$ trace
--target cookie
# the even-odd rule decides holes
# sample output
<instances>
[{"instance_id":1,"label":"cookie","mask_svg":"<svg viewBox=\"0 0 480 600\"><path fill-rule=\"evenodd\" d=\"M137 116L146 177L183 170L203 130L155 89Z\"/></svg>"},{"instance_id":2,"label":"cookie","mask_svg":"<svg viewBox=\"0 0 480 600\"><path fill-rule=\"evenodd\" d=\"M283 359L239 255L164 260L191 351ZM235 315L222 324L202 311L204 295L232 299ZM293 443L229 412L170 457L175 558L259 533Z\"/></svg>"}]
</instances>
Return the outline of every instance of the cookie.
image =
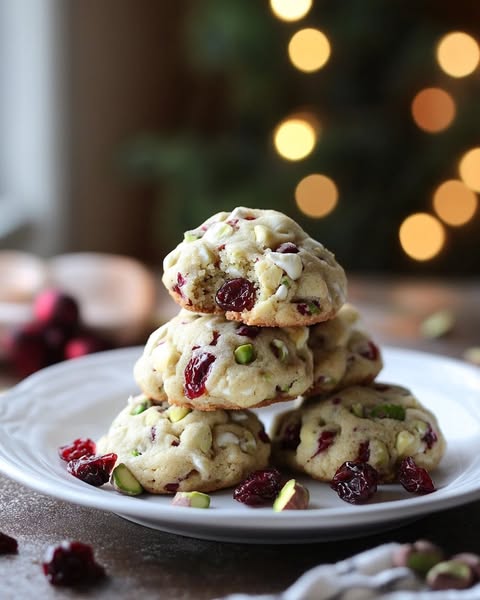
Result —
<instances>
[{"instance_id":1,"label":"cookie","mask_svg":"<svg viewBox=\"0 0 480 600\"><path fill-rule=\"evenodd\" d=\"M368 462L379 472L382 482L394 481L399 461L407 456L412 456L417 465L430 471L439 464L445 449L445 441L434 415L422 406L407 389L395 385L373 384L369 386L353 386L336 393L327 398L306 400L301 407L278 416L272 431L272 450L274 462L305 473L320 481L331 481L337 469L346 461L357 461Z\"/></svg>"},{"instance_id":2,"label":"cookie","mask_svg":"<svg viewBox=\"0 0 480 600\"><path fill-rule=\"evenodd\" d=\"M237 409L256 407L294 398L311 387L313 380L312 353L308 346L308 328L304 327L278 329L249 326L227 320L221 315L201 315L182 310L177 316L151 334L143 353L135 365L134 376L141 390L155 400L202 410Z\"/></svg>"},{"instance_id":3,"label":"cookie","mask_svg":"<svg viewBox=\"0 0 480 600\"><path fill-rule=\"evenodd\" d=\"M164 403L154 405L144 394L130 399L129 403L114 420L107 434L97 442L97 452L102 454L113 452L118 455L117 463L124 463L147 492L158 494L173 494L179 491L196 491L209 492L235 485L240 482L252 471L263 468L268 464L270 452L270 441L257 417L250 411L219 411L204 412L177 407Z\"/></svg>"},{"instance_id":4,"label":"cookie","mask_svg":"<svg viewBox=\"0 0 480 600\"><path fill-rule=\"evenodd\" d=\"M340 310L334 319L311 326L309 336L309 345L313 353L314 375L313 387L304 395L308 396L327 393L353 385L365 385L371 383L381 370L383 366L382 358L379 348L372 340L370 336L359 328L360 317L358 312L351 304L345 304Z\"/></svg>"},{"instance_id":5,"label":"cookie","mask_svg":"<svg viewBox=\"0 0 480 600\"><path fill-rule=\"evenodd\" d=\"M295 221L278 211L246 208L240 207L230 213L222 212L211 217L201 226L185 233L185 239L164 260L163 282L176 302L185 308L194 312L224 314L228 320L240 321L250 325L274 327L303 326L327 320L333 317L345 301L347 284L344 271L332 254L323 245L309 237Z\"/></svg>"}]
</instances>

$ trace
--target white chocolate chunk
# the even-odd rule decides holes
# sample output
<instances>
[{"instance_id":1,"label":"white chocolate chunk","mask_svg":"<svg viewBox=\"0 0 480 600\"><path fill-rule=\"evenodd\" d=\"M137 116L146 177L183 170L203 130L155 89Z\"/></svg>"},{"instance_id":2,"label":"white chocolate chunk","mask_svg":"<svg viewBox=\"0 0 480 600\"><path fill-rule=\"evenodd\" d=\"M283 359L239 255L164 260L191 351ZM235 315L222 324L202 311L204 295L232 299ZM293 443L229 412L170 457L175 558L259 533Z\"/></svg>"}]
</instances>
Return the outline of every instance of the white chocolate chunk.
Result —
<instances>
[{"instance_id":1,"label":"white chocolate chunk","mask_svg":"<svg viewBox=\"0 0 480 600\"><path fill-rule=\"evenodd\" d=\"M292 280L296 280L300 278L303 268L303 264L301 258L298 254L288 253L281 253L273 252L267 255L273 263L277 266L281 268Z\"/></svg>"},{"instance_id":2,"label":"white chocolate chunk","mask_svg":"<svg viewBox=\"0 0 480 600\"><path fill-rule=\"evenodd\" d=\"M286 285L282 284L283 285L280 285L275 294L275 296L279 301L283 301L287 299L288 293L288 289Z\"/></svg>"},{"instance_id":3,"label":"white chocolate chunk","mask_svg":"<svg viewBox=\"0 0 480 600\"><path fill-rule=\"evenodd\" d=\"M229 444L239 444L239 438L234 434L230 432L221 432L217 437L217 445L221 447L225 447Z\"/></svg>"}]
</instances>

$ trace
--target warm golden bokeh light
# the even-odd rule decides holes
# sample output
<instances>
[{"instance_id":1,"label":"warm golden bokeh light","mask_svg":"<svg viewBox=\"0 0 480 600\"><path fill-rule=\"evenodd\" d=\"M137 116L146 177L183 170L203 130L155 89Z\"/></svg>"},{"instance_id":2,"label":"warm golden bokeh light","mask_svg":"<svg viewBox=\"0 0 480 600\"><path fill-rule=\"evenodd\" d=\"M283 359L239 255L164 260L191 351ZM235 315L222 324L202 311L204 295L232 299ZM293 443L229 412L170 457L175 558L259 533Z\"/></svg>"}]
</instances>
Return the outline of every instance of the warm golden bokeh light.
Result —
<instances>
[{"instance_id":1,"label":"warm golden bokeh light","mask_svg":"<svg viewBox=\"0 0 480 600\"><path fill-rule=\"evenodd\" d=\"M288 50L290 59L294 66L300 70L306 72L313 72L323 67L328 60L331 52L330 44L328 38L319 30L311 28L307 28L299 31L293 35L289 43Z\"/></svg>"},{"instance_id":2,"label":"warm golden bokeh light","mask_svg":"<svg viewBox=\"0 0 480 600\"><path fill-rule=\"evenodd\" d=\"M453 77L459 78L471 74L478 66L480 59L480 52L478 44L474 38L463 32L453 32L444 36L440 41L437 47L437 59L440 66L444 72Z\"/></svg>"},{"instance_id":3,"label":"warm golden bokeh light","mask_svg":"<svg viewBox=\"0 0 480 600\"><path fill-rule=\"evenodd\" d=\"M306 121L301 119L291 118L281 123L276 129L274 133L274 144L277 151L282 157L288 160L295 161L303 159L311 153L316 143L316 134L314 129L311 124Z\"/></svg>"},{"instance_id":4,"label":"warm golden bokeh light","mask_svg":"<svg viewBox=\"0 0 480 600\"><path fill-rule=\"evenodd\" d=\"M319 174L311 174L302 179L297 186L295 192L295 197L298 208L306 215L315 218L320 218L325 216L332 212L336 205L338 200L338 190L334 182L326 176Z\"/></svg>"},{"instance_id":5,"label":"warm golden bokeh light","mask_svg":"<svg viewBox=\"0 0 480 600\"><path fill-rule=\"evenodd\" d=\"M475 213L477 208L477 195L461 181L457 180L449 180L441 184L434 193L433 202L433 207L438 216L446 223L453 226L459 226L464 224L471 220Z\"/></svg>"},{"instance_id":6,"label":"warm golden bokeh light","mask_svg":"<svg viewBox=\"0 0 480 600\"><path fill-rule=\"evenodd\" d=\"M282 20L290 22L298 20L304 17L309 11L312 5L312 0L270 0L270 7L275 16Z\"/></svg>"},{"instance_id":7,"label":"warm golden bokeh light","mask_svg":"<svg viewBox=\"0 0 480 600\"><path fill-rule=\"evenodd\" d=\"M418 127L428 132L433 133L441 131L448 127L454 118L456 110L454 101L449 93L439 88L425 88L418 93L413 100L411 108L413 118Z\"/></svg>"},{"instance_id":8,"label":"warm golden bokeh light","mask_svg":"<svg viewBox=\"0 0 480 600\"><path fill-rule=\"evenodd\" d=\"M468 187L480 193L480 147L477 148L474 148L467 152L461 159L459 165L459 170L461 178Z\"/></svg>"},{"instance_id":9,"label":"warm golden bokeh light","mask_svg":"<svg viewBox=\"0 0 480 600\"><path fill-rule=\"evenodd\" d=\"M430 260L438 254L444 245L445 241L445 231L443 226L440 221L431 215L424 213L416 213L406 218L402 223L399 230L399 237L402 248L407 255L418 261L423 261Z\"/></svg>"}]
</instances>

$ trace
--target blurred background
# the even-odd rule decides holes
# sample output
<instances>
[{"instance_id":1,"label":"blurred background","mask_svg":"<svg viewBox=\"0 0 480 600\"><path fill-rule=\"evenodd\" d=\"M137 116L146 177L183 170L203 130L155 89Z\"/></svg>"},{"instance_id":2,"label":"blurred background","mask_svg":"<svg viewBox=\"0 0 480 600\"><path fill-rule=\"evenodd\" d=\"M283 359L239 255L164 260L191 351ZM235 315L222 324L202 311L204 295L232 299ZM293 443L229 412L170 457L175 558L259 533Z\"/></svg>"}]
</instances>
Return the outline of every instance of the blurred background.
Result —
<instances>
[{"instance_id":1,"label":"blurred background","mask_svg":"<svg viewBox=\"0 0 480 600\"><path fill-rule=\"evenodd\" d=\"M152 311L163 256L182 239L182 232L195 227L213 213L242 206L281 209L334 252L354 283L356 276L413 277L425 283L432 275L450 283L453 277L471 281L480 273L480 211L477 204L480 191L480 3L469 0L186 0L179 2L152 0L0 0L0 251L0 325L26 321L26 312L4 302L25 300L31 313L32 294L49 282L81 299L87 322L114 331L132 305L143 315ZM444 295L427 284L417 295L406 289L396 298L419 305L424 315L447 304ZM152 326L152 318L143 330L118 338L116 344L143 341L142 332ZM112 294L124 301L113 318ZM101 259L122 255L128 262L102 263ZM350 287L353 299L362 298L362 288ZM94 293L100 304L86 306ZM474 288L472 306L480 299Z\"/></svg>"},{"instance_id":2,"label":"blurred background","mask_svg":"<svg viewBox=\"0 0 480 600\"><path fill-rule=\"evenodd\" d=\"M30 250L44 256L73 251L96 251L126 254L156 265L183 233L213 213L240 205L282 209L333 250L349 271L466 274L478 273L480 228L477 194L480 190L480 71L479 66L480 4L469 0L404 1L360 0L202 0L177 2L117 0L0 0L0 238L2 247Z\"/></svg>"}]
</instances>

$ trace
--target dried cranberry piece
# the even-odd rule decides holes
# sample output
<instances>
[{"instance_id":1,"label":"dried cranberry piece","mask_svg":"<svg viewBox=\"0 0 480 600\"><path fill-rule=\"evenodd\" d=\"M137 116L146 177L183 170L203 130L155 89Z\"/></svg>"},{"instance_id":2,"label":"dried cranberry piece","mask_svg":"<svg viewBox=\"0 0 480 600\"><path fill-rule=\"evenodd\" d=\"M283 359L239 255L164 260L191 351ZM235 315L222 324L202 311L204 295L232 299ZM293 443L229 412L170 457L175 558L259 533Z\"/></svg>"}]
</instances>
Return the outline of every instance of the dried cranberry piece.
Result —
<instances>
[{"instance_id":1,"label":"dried cranberry piece","mask_svg":"<svg viewBox=\"0 0 480 600\"><path fill-rule=\"evenodd\" d=\"M68 461L67 468L68 472L83 481L93 486L98 487L108 482L112 470L117 459L117 455L113 453L98 456L84 457L74 460Z\"/></svg>"},{"instance_id":2,"label":"dried cranberry piece","mask_svg":"<svg viewBox=\"0 0 480 600\"><path fill-rule=\"evenodd\" d=\"M280 442L280 448L283 450L296 450L296 449L300 443L300 435L301 425L298 421L298 423L289 423L283 431L282 436Z\"/></svg>"},{"instance_id":3,"label":"dried cranberry piece","mask_svg":"<svg viewBox=\"0 0 480 600\"><path fill-rule=\"evenodd\" d=\"M435 491L435 486L428 472L424 468L417 466L413 458L411 457L406 457L401 462L398 471L398 481L409 493L426 494L431 493Z\"/></svg>"},{"instance_id":4,"label":"dried cranberry piece","mask_svg":"<svg viewBox=\"0 0 480 600\"><path fill-rule=\"evenodd\" d=\"M173 291L183 297L183 293L181 289L184 285L185 285L186 281L182 274L179 271L177 274L177 283L172 287L172 291Z\"/></svg>"},{"instance_id":5,"label":"dried cranberry piece","mask_svg":"<svg viewBox=\"0 0 480 600\"><path fill-rule=\"evenodd\" d=\"M320 311L320 306L318 301L314 300L310 302L300 302L296 304L297 311L303 316L310 316L314 314L318 314Z\"/></svg>"},{"instance_id":6,"label":"dried cranberry piece","mask_svg":"<svg viewBox=\"0 0 480 600\"><path fill-rule=\"evenodd\" d=\"M274 468L254 471L241 483L235 489L233 495L233 499L250 506L262 506L272 504L284 484L284 478L280 472Z\"/></svg>"},{"instance_id":7,"label":"dried cranberry piece","mask_svg":"<svg viewBox=\"0 0 480 600\"><path fill-rule=\"evenodd\" d=\"M255 220L256 220L256 217L252 215L247 215L243 217L246 220L250 220L248 221Z\"/></svg>"},{"instance_id":8,"label":"dried cranberry piece","mask_svg":"<svg viewBox=\"0 0 480 600\"><path fill-rule=\"evenodd\" d=\"M433 430L430 424L428 424L428 428L425 434L424 435L421 439L426 445L428 449L431 449L433 446L438 440L436 433Z\"/></svg>"},{"instance_id":9,"label":"dried cranberry piece","mask_svg":"<svg viewBox=\"0 0 480 600\"><path fill-rule=\"evenodd\" d=\"M218 331L214 330L213 333L212 341L210 343L211 346L216 346L217 344L218 338L220 337L220 333Z\"/></svg>"},{"instance_id":10,"label":"dried cranberry piece","mask_svg":"<svg viewBox=\"0 0 480 600\"><path fill-rule=\"evenodd\" d=\"M245 310L251 310L255 303L256 295L253 283L244 278L236 278L226 281L217 291L215 299L217 304L225 311L234 311L239 312Z\"/></svg>"},{"instance_id":11,"label":"dried cranberry piece","mask_svg":"<svg viewBox=\"0 0 480 600\"><path fill-rule=\"evenodd\" d=\"M296 245L291 242L285 242L280 245L275 251L275 252L280 253L298 253L299 249Z\"/></svg>"},{"instance_id":12,"label":"dried cranberry piece","mask_svg":"<svg viewBox=\"0 0 480 600\"><path fill-rule=\"evenodd\" d=\"M165 490L172 493L176 493L178 490L180 484L178 483L169 483L164 486Z\"/></svg>"},{"instance_id":13,"label":"dried cranberry piece","mask_svg":"<svg viewBox=\"0 0 480 600\"><path fill-rule=\"evenodd\" d=\"M356 460L356 462L368 462L370 455L369 441L366 441L359 444L358 453Z\"/></svg>"},{"instance_id":14,"label":"dried cranberry piece","mask_svg":"<svg viewBox=\"0 0 480 600\"><path fill-rule=\"evenodd\" d=\"M259 334L262 328L254 326L242 325L237 328L236 333L241 336L247 337L251 339L255 339Z\"/></svg>"},{"instance_id":15,"label":"dried cranberry piece","mask_svg":"<svg viewBox=\"0 0 480 600\"><path fill-rule=\"evenodd\" d=\"M372 466L365 462L361 462L347 461L337 470L331 482L331 488L336 491L339 497L346 502L353 504L360 504L369 500L376 492L379 479L379 474Z\"/></svg>"},{"instance_id":16,"label":"dried cranberry piece","mask_svg":"<svg viewBox=\"0 0 480 600\"><path fill-rule=\"evenodd\" d=\"M101 579L105 576L105 569L95 561L92 547L79 541L64 541L59 545L48 548L42 565L43 571L51 585L66 586L75 586L89 584Z\"/></svg>"},{"instance_id":17,"label":"dried cranberry piece","mask_svg":"<svg viewBox=\"0 0 480 600\"><path fill-rule=\"evenodd\" d=\"M88 438L83 439L79 438L68 444L58 448L58 453L61 459L67 462L87 456L94 456L96 451L96 445L94 441Z\"/></svg>"},{"instance_id":18,"label":"dried cranberry piece","mask_svg":"<svg viewBox=\"0 0 480 600\"><path fill-rule=\"evenodd\" d=\"M318 439L317 446L317 450L312 457L313 458L319 454L325 451L332 445L337 434L337 432L333 431L322 431Z\"/></svg>"},{"instance_id":19,"label":"dried cranberry piece","mask_svg":"<svg viewBox=\"0 0 480 600\"><path fill-rule=\"evenodd\" d=\"M0 554L14 554L18 552L18 545L17 540L1 532L0 533Z\"/></svg>"},{"instance_id":20,"label":"dried cranberry piece","mask_svg":"<svg viewBox=\"0 0 480 600\"><path fill-rule=\"evenodd\" d=\"M206 379L207 379L212 365L216 358L213 354L205 352L192 357L185 368L184 375L185 380L184 391L187 398L192 399L196 398L204 394L206 390Z\"/></svg>"},{"instance_id":21,"label":"dried cranberry piece","mask_svg":"<svg viewBox=\"0 0 480 600\"><path fill-rule=\"evenodd\" d=\"M371 341L369 341L357 351L363 357L369 360L374 361L378 360L379 356L379 348Z\"/></svg>"}]
</instances>

